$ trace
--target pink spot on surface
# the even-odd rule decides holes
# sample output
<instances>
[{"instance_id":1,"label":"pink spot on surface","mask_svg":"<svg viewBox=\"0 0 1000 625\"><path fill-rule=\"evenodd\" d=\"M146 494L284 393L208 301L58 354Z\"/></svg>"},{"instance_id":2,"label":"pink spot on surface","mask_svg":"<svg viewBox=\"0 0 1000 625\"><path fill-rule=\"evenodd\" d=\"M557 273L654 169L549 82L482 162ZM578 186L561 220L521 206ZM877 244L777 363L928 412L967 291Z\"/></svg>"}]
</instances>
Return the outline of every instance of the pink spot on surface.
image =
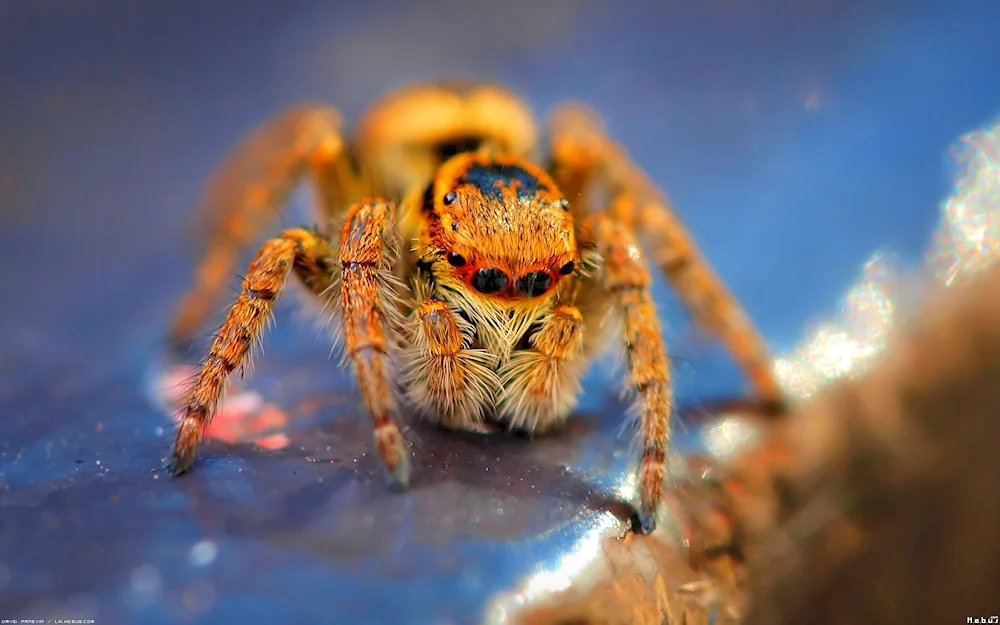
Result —
<instances>
[{"instance_id":1,"label":"pink spot on surface","mask_svg":"<svg viewBox=\"0 0 1000 625\"><path fill-rule=\"evenodd\" d=\"M232 384L228 393L218 407L206 432L206 436L230 443L249 441L264 448L274 450L286 447L290 442L287 436L277 431L288 424L288 414L274 404L266 402L258 392ZM197 380L199 368L186 364L166 366L163 371L156 375L153 391L156 403L177 422L181 416L185 397L190 386Z\"/></svg>"}]
</instances>

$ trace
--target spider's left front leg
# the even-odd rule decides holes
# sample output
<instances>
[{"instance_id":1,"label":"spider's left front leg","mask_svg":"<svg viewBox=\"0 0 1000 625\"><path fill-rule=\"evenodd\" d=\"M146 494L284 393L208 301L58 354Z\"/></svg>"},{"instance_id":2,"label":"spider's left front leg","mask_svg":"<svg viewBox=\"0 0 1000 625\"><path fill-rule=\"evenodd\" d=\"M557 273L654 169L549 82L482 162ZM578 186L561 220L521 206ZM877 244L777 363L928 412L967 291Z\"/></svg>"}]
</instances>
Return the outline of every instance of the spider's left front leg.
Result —
<instances>
[{"instance_id":1,"label":"spider's left front leg","mask_svg":"<svg viewBox=\"0 0 1000 625\"><path fill-rule=\"evenodd\" d=\"M667 453L670 440L670 421L672 406L672 390L669 362L658 316L650 290L651 276L640 247L631 230L605 213L595 213L583 220L582 227L592 236L603 259L602 286L612 300L613 310L621 322L628 374L626 390L634 397L634 413L637 418L642 445L642 455L638 473L640 492L639 506L647 523L652 523L665 487Z\"/></svg>"}]
</instances>

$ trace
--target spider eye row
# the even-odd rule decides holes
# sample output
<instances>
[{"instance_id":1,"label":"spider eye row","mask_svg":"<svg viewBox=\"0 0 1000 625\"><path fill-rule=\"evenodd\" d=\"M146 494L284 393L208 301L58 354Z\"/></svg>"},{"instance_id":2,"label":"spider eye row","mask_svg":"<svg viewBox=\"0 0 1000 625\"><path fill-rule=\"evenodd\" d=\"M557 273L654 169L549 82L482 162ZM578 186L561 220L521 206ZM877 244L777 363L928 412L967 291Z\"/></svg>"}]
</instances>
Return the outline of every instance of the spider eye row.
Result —
<instances>
[{"instance_id":1,"label":"spider eye row","mask_svg":"<svg viewBox=\"0 0 1000 625\"><path fill-rule=\"evenodd\" d=\"M477 291L484 294L494 294L506 290L511 283L511 279L503 270L491 267L477 269L473 274L470 280L471 286ZM553 282L552 276L546 271L535 271L520 277L514 283L516 294L527 297L537 297L548 291ZM454 265L456 260L461 260L464 266L464 260L461 256L449 254L448 261Z\"/></svg>"}]
</instances>

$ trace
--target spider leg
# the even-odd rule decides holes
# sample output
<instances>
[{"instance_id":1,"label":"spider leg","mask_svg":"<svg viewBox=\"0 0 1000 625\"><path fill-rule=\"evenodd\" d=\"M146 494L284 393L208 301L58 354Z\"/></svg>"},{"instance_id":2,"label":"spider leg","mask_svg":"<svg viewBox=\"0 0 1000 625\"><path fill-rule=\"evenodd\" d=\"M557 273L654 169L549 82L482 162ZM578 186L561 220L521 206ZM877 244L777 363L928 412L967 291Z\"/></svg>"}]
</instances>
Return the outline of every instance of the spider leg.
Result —
<instances>
[{"instance_id":1,"label":"spider leg","mask_svg":"<svg viewBox=\"0 0 1000 625\"><path fill-rule=\"evenodd\" d=\"M448 429L482 431L489 429L484 422L484 412L501 384L494 369L498 358L486 350L469 348L474 336L474 327L464 319L447 303L429 296L412 313L409 320L409 344L404 354L404 375L407 381L407 398L425 417Z\"/></svg>"},{"instance_id":2,"label":"spider leg","mask_svg":"<svg viewBox=\"0 0 1000 625\"><path fill-rule=\"evenodd\" d=\"M762 336L734 295L730 292L706 259L701 254L689 233L667 204L653 200L639 210L639 227L654 244L652 248L654 261L662 270L675 291L693 313L699 323L718 338L746 373L757 396L774 409L784 411L784 393L774 372L772 356Z\"/></svg>"},{"instance_id":3,"label":"spider leg","mask_svg":"<svg viewBox=\"0 0 1000 625\"><path fill-rule=\"evenodd\" d=\"M587 364L584 352L584 316L575 305L561 303L542 319L539 329L530 336L530 348L514 352L500 372L503 388L498 398L498 416L514 428L537 432L543 432L563 422L575 406L581 390L580 378Z\"/></svg>"},{"instance_id":4,"label":"spider leg","mask_svg":"<svg viewBox=\"0 0 1000 625\"><path fill-rule=\"evenodd\" d=\"M642 446L642 455L638 473L641 512L651 521L663 494L670 429L672 394L669 362L658 316L650 290L651 275L630 228L603 213L597 213L586 218L583 225L592 236L604 260L602 278L603 286L613 303L613 310L621 323L627 362L627 389L634 398L633 411L637 418Z\"/></svg>"},{"instance_id":5,"label":"spider leg","mask_svg":"<svg viewBox=\"0 0 1000 625\"><path fill-rule=\"evenodd\" d=\"M227 155L209 181L205 195L196 213L195 229L198 235L207 237L205 251L199 262L194 283L181 300L169 336L175 344L187 342L212 313L216 302L228 283L244 248L258 237L277 216L295 186L307 172L311 173L318 199L317 210L324 224L337 213L338 207L347 205L344 195L355 192L358 182L352 168L343 154L343 141L340 134L340 116L334 109L317 106L302 106L290 109L259 126Z\"/></svg>"},{"instance_id":6,"label":"spider leg","mask_svg":"<svg viewBox=\"0 0 1000 625\"><path fill-rule=\"evenodd\" d=\"M405 442L393 417L398 410L390 352L397 344L403 321L399 317L398 296L403 286L393 275L393 261L398 257L400 237L392 218L394 206L387 202L379 200L357 203L349 209L341 231L338 258L341 270L339 281L339 306L343 331L345 359L352 364L363 401L373 423L375 441L383 462L397 482L406 487L409 481L410 465Z\"/></svg>"},{"instance_id":7,"label":"spider leg","mask_svg":"<svg viewBox=\"0 0 1000 625\"><path fill-rule=\"evenodd\" d=\"M652 261L661 268L672 287L700 324L721 342L744 371L758 397L775 408L784 409L784 394L774 373L771 355L764 340L739 303L700 252L690 234L675 214L666 197L631 160L623 148L607 136L598 117L578 105L566 105L556 111L552 120L552 142L553 174L567 197L578 198L576 211L583 215L608 205L610 215L629 228L640 233L652 252Z\"/></svg>"},{"instance_id":8,"label":"spider leg","mask_svg":"<svg viewBox=\"0 0 1000 625\"><path fill-rule=\"evenodd\" d=\"M293 271L314 293L320 294L332 284L327 263L330 248L327 240L313 232L298 228L287 230L264 244L249 265L240 295L230 309L211 346L193 386L187 394L171 457L171 473L178 474L188 470L215 410L225 391L229 375L239 367L242 371L249 364L253 346L259 341L272 312L275 300L283 290L289 273Z\"/></svg>"}]
</instances>

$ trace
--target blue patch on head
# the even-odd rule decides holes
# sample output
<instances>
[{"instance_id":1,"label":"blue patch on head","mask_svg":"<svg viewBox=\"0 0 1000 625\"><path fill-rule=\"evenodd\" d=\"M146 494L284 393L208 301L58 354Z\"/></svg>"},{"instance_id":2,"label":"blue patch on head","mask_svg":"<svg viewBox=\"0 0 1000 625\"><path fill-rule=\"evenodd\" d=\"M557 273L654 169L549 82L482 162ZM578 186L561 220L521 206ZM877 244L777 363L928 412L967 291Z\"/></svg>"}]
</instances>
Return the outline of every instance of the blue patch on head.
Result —
<instances>
[{"instance_id":1,"label":"blue patch on head","mask_svg":"<svg viewBox=\"0 0 1000 625\"><path fill-rule=\"evenodd\" d=\"M496 199L501 199L501 187L512 187L516 188L519 198L529 199L534 196L540 191L547 191L548 187L538 181L536 177L517 165L507 165L495 164L487 165L475 163L458 180L459 184L470 184L478 188L484 196L491 196Z\"/></svg>"}]
</instances>

